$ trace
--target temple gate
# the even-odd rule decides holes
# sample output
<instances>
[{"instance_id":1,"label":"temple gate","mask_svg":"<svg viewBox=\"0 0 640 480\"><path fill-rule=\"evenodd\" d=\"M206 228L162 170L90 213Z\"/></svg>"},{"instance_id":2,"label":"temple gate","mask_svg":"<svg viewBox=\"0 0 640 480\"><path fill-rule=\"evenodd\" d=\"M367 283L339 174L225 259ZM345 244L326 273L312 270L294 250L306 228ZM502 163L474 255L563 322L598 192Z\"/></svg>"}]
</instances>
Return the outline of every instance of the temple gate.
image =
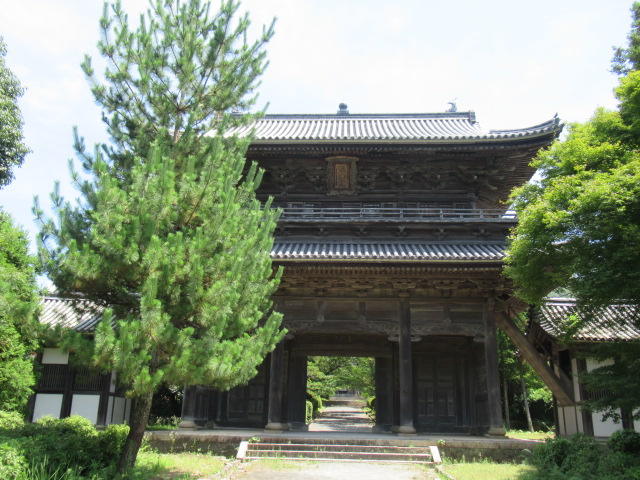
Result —
<instances>
[{"instance_id":1,"label":"temple gate","mask_svg":"<svg viewBox=\"0 0 640 480\"><path fill-rule=\"evenodd\" d=\"M511 189L529 180L534 171L528 164L538 150L550 144L562 128L557 118L531 128L504 131L482 130L473 112L421 114L350 114L343 103L336 115L268 115L254 124L256 137L248 152L249 161L256 161L266 171L258 195L283 209L272 253L274 264L285 266L281 286L273 298L276 309L284 314L283 325L289 332L248 385L219 393L200 386L186 386L182 426L264 427L269 430L305 429L307 357L313 355L375 357L376 405L376 430L410 434L417 432L503 433L496 337L496 315L504 315L512 285L501 275L506 238L516 220L505 204Z\"/></svg>"}]
</instances>

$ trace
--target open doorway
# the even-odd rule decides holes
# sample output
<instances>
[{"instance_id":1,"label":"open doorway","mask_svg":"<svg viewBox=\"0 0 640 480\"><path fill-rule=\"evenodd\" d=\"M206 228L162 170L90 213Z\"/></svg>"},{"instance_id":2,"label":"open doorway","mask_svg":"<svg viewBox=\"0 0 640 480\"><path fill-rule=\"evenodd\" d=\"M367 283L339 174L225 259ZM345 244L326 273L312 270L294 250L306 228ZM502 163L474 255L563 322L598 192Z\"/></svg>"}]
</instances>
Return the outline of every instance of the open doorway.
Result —
<instances>
[{"instance_id":1,"label":"open doorway","mask_svg":"<svg viewBox=\"0 0 640 480\"><path fill-rule=\"evenodd\" d=\"M310 431L360 432L365 433L371 432L375 421L374 397L375 393L375 360L371 357L323 356L310 356L307 363L307 414Z\"/></svg>"}]
</instances>

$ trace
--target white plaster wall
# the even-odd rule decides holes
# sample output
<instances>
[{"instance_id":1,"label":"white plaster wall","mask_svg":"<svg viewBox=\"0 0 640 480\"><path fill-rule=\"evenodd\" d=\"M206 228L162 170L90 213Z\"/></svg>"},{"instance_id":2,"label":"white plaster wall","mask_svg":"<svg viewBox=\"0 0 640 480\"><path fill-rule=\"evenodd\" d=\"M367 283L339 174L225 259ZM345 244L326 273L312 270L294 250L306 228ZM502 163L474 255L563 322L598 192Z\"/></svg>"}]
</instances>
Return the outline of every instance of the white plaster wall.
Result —
<instances>
[{"instance_id":1,"label":"white plaster wall","mask_svg":"<svg viewBox=\"0 0 640 480\"><path fill-rule=\"evenodd\" d=\"M586 362L587 371L591 371L599 367L608 365L612 365L614 362L612 359L601 362L599 362L589 358L588 359L587 357Z\"/></svg>"},{"instance_id":2,"label":"white plaster wall","mask_svg":"<svg viewBox=\"0 0 640 480\"><path fill-rule=\"evenodd\" d=\"M124 398L120 397L114 397L114 406L113 410L112 423L119 424L123 423L125 420L126 406L126 402Z\"/></svg>"},{"instance_id":3,"label":"white plaster wall","mask_svg":"<svg viewBox=\"0 0 640 480\"><path fill-rule=\"evenodd\" d=\"M602 413L597 412L592 414L594 436L599 437L610 437L614 432L622 429L621 423L615 424L612 419L602 420ZM591 371L599 367L613 364L614 363L612 359L601 362L596 361L592 359L586 359L586 366L588 371Z\"/></svg>"},{"instance_id":4,"label":"white plaster wall","mask_svg":"<svg viewBox=\"0 0 640 480\"><path fill-rule=\"evenodd\" d=\"M566 435L566 432L564 420L564 410L561 406L557 408L558 424L558 432L560 436L562 436Z\"/></svg>"},{"instance_id":5,"label":"white plaster wall","mask_svg":"<svg viewBox=\"0 0 640 480\"><path fill-rule=\"evenodd\" d=\"M132 400L130 399L125 399L126 404L125 411L125 422L128 423L129 423L130 419L132 403Z\"/></svg>"},{"instance_id":6,"label":"white plaster wall","mask_svg":"<svg viewBox=\"0 0 640 480\"><path fill-rule=\"evenodd\" d=\"M33 417L33 421L36 421L45 415L49 415L55 418L60 418L61 409L63 400L63 394L48 394L38 393L36 396Z\"/></svg>"},{"instance_id":7,"label":"white plaster wall","mask_svg":"<svg viewBox=\"0 0 640 480\"><path fill-rule=\"evenodd\" d=\"M621 423L616 424L610 418L605 421L602 421L602 413L592 413L593 422L594 436L599 437L609 437L615 432L623 429Z\"/></svg>"},{"instance_id":8,"label":"white plaster wall","mask_svg":"<svg viewBox=\"0 0 640 480\"><path fill-rule=\"evenodd\" d=\"M71 415L79 415L88 419L94 424L97 424L98 409L100 397L99 395L90 395L74 394L72 398L71 409Z\"/></svg>"},{"instance_id":9,"label":"white plaster wall","mask_svg":"<svg viewBox=\"0 0 640 480\"><path fill-rule=\"evenodd\" d=\"M580 397L580 393L578 375L577 360L572 357L571 362L572 379L574 394L574 400L579 403L581 399Z\"/></svg>"},{"instance_id":10,"label":"white plaster wall","mask_svg":"<svg viewBox=\"0 0 640 480\"><path fill-rule=\"evenodd\" d=\"M640 432L640 420L635 420L633 423L634 429L636 432ZM638 411L637 410L634 414L634 415L638 413Z\"/></svg>"},{"instance_id":11,"label":"white plaster wall","mask_svg":"<svg viewBox=\"0 0 640 480\"><path fill-rule=\"evenodd\" d=\"M69 353L62 352L62 349L56 348L45 348L43 351L42 364L68 364Z\"/></svg>"},{"instance_id":12,"label":"white plaster wall","mask_svg":"<svg viewBox=\"0 0 640 480\"><path fill-rule=\"evenodd\" d=\"M107 405L106 422L105 420L106 425L113 423L112 420L114 404L114 398L110 396L109 396L107 400Z\"/></svg>"},{"instance_id":13,"label":"white plaster wall","mask_svg":"<svg viewBox=\"0 0 640 480\"><path fill-rule=\"evenodd\" d=\"M565 430L565 435L572 435L578 432L577 417L576 413L577 407L562 407L562 410L564 410L564 423L566 431Z\"/></svg>"}]
</instances>

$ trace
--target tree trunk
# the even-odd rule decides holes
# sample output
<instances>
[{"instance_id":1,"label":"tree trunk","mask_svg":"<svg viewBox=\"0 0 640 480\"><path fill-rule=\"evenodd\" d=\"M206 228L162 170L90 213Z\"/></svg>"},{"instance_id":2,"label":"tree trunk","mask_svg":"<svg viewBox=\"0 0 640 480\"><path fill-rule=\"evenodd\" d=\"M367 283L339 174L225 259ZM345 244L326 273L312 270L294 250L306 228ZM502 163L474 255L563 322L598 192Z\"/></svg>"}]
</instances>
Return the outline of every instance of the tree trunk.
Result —
<instances>
[{"instance_id":1,"label":"tree trunk","mask_svg":"<svg viewBox=\"0 0 640 480\"><path fill-rule=\"evenodd\" d=\"M503 382L504 412L505 428L507 431L510 430L510 414L509 410L508 391L508 384L506 375L503 371Z\"/></svg>"},{"instance_id":2,"label":"tree trunk","mask_svg":"<svg viewBox=\"0 0 640 480\"><path fill-rule=\"evenodd\" d=\"M133 408L131 420L130 430L120 456L116 472L121 475L128 473L134 467L138 452L141 446L148 421L153 397L153 392L145 396L135 398Z\"/></svg>"},{"instance_id":3,"label":"tree trunk","mask_svg":"<svg viewBox=\"0 0 640 480\"><path fill-rule=\"evenodd\" d=\"M521 369L519 373L520 377L520 380L522 388L524 408L526 415L528 426L530 432L534 432L534 430L530 413L529 404L527 393L526 386L523 375Z\"/></svg>"}]
</instances>

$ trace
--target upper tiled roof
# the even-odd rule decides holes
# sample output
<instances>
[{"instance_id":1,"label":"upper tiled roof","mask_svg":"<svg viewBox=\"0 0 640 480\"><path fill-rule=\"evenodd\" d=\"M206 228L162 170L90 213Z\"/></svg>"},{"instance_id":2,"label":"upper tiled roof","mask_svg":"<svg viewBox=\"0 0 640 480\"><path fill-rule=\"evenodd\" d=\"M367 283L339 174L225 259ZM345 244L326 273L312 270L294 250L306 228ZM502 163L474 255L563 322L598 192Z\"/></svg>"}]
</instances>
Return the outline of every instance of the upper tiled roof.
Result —
<instances>
[{"instance_id":1,"label":"upper tiled roof","mask_svg":"<svg viewBox=\"0 0 640 480\"><path fill-rule=\"evenodd\" d=\"M456 261L502 261L505 256L505 245L501 243L465 244L460 245L419 243L361 242L350 242L344 243L334 242L291 242L275 241L271 256L275 261L282 260L294 260L311 261L315 260L394 261L406 262L417 261L435 261L439 262Z\"/></svg>"},{"instance_id":2,"label":"upper tiled roof","mask_svg":"<svg viewBox=\"0 0 640 480\"><path fill-rule=\"evenodd\" d=\"M103 309L89 301L54 297L47 296L42 298L41 303L42 308L39 319L41 323L47 324L53 326L58 326L72 328L81 332L88 332L92 331L102 318Z\"/></svg>"},{"instance_id":3,"label":"upper tiled roof","mask_svg":"<svg viewBox=\"0 0 640 480\"><path fill-rule=\"evenodd\" d=\"M422 143L471 141L478 142L532 138L559 133L562 127L557 117L541 124L526 128L510 130L485 130L476 121L474 112L447 113L401 114L307 114L267 115L250 126L240 128L232 133L246 135L255 127L255 136L254 145L286 143L397 143L418 144Z\"/></svg>"},{"instance_id":4,"label":"upper tiled roof","mask_svg":"<svg viewBox=\"0 0 640 480\"><path fill-rule=\"evenodd\" d=\"M566 333L571 322L571 316L577 316L584 321L584 326L572 337L576 340L581 341L640 341L640 329L634 326L632 319L638 315L638 307L631 305L615 305L604 308L596 314L587 314L580 311L573 299L550 298L536 311L535 319L546 332L555 337Z\"/></svg>"}]
</instances>

